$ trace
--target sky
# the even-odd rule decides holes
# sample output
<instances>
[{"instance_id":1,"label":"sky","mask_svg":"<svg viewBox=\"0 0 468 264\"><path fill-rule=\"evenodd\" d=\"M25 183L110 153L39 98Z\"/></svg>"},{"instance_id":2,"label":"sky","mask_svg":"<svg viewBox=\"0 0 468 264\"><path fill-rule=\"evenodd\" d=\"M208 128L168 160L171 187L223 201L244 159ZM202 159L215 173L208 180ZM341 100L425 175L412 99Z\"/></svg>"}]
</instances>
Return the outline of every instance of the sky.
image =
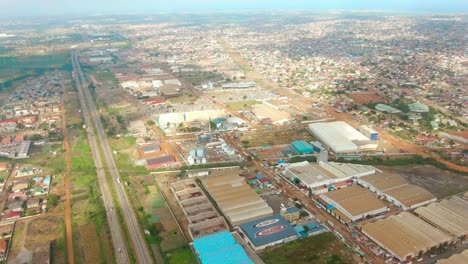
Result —
<instances>
[{"instance_id":1,"label":"sky","mask_svg":"<svg viewBox=\"0 0 468 264\"><path fill-rule=\"evenodd\" d=\"M98 14L154 13L169 11L210 11L233 10L289 9L320 10L373 10L419 12L440 12L445 13L449 12L468 13L468 0L0 0L0 16L6 17L17 16L42 16L46 15L89 14L89 15Z\"/></svg>"}]
</instances>

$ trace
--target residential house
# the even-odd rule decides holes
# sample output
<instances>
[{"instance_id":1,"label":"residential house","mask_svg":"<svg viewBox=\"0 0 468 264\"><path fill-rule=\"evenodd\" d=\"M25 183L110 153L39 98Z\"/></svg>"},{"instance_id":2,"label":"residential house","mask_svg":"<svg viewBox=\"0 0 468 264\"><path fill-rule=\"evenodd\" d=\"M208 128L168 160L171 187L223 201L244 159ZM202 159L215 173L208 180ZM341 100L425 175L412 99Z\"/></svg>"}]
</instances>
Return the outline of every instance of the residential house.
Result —
<instances>
[{"instance_id":1,"label":"residential house","mask_svg":"<svg viewBox=\"0 0 468 264\"><path fill-rule=\"evenodd\" d=\"M26 201L26 204L27 208L35 208L39 207L39 199L41 198L35 197L31 198Z\"/></svg>"},{"instance_id":2,"label":"residential house","mask_svg":"<svg viewBox=\"0 0 468 264\"><path fill-rule=\"evenodd\" d=\"M8 245L7 241L3 239L0 239L0 259L3 259L4 258L7 251Z\"/></svg>"},{"instance_id":3,"label":"residential house","mask_svg":"<svg viewBox=\"0 0 468 264\"><path fill-rule=\"evenodd\" d=\"M5 215L5 219L6 221L11 220L17 219L17 218L21 217L21 212L11 212L9 213L8 213Z\"/></svg>"},{"instance_id":4,"label":"residential house","mask_svg":"<svg viewBox=\"0 0 468 264\"><path fill-rule=\"evenodd\" d=\"M29 182L25 183L14 184L12 187L12 191L14 192L17 192L28 188L29 186Z\"/></svg>"},{"instance_id":5,"label":"residential house","mask_svg":"<svg viewBox=\"0 0 468 264\"><path fill-rule=\"evenodd\" d=\"M25 202L21 201L16 201L12 202L6 205L6 206L10 212L19 212L23 211L23 203Z\"/></svg>"},{"instance_id":6,"label":"residential house","mask_svg":"<svg viewBox=\"0 0 468 264\"><path fill-rule=\"evenodd\" d=\"M9 169L10 165L8 162L0 162L0 171L5 171Z\"/></svg>"},{"instance_id":7,"label":"residential house","mask_svg":"<svg viewBox=\"0 0 468 264\"><path fill-rule=\"evenodd\" d=\"M20 191L16 192L13 192L8 195L8 200L13 200L18 199L25 200L26 198L26 194L24 192Z\"/></svg>"}]
</instances>

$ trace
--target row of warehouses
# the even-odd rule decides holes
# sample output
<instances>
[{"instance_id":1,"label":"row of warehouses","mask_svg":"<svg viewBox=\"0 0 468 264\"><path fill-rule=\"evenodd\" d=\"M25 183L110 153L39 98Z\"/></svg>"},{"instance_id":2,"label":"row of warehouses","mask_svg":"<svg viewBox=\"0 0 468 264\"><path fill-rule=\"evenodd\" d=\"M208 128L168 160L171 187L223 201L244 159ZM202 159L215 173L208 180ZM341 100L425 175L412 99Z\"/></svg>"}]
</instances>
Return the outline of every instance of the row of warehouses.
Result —
<instances>
[{"instance_id":1,"label":"row of warehouses","mask_svg":"<svg viewBox=\"0 0 468 264\"><path fill-rule=\"evenodd\" d=\"M413 213L407 212L403 212L397 215L393 215L385 219L381 219L371 223L367 223L362 226L362 232L401 261L408 261L422 254L438 247L446 243L448 244L460 240L465 241L468 237L468 201L462 198L456 196L427 206L416 209ZM458 255L454 260L463 257ZM453 262L456 263L468 263L466 262ZM452 263L447 260L446 263Z\"/></svg>"},{"instance_id":2,"label":"row of warehouses","mask_svg":"<svg viewBox=\"0 0 468 264\"><path fill-rule=\"evenodd\" d=\"M223 217L219 215L219 214L202 190L194 180L190 179L191 180L179 181L171 184L171 189L175 197L183 211L189 223L188 227L188 231L192 239L205 236L214 233L227 230L228 226Z\"/></svg>"}]
</instances>

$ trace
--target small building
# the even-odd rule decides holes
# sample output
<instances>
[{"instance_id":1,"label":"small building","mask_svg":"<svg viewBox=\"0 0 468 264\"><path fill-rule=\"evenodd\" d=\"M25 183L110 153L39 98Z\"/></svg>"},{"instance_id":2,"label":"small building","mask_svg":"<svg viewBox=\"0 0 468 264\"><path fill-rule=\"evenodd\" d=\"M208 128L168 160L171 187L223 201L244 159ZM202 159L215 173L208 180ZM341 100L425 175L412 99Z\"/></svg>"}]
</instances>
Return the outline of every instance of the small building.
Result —
<instances>
[{"instance_id":1,"label":"small building","mask_svg":"<svg viewBox=\"0 0 468 264\"><path fill-rule=\"evenodd\" d=\"M0 171L5 171L9 169L10 165L8 162L0 162Z\"/></svg>"},{"instance_id":2,"label":"small building","mask_svg":"<svg viewBox=\"0 0 468 264\"><path fill-rule=\"evenodd\" d=\"M189 169L191 170L187 170L187 175L190 177L197 177L208 176L210 172L209 169Z\"/></svg>"},{"instance_id":3,"label":"small building","mask_svg":"<svg viewBox=\"0 0 468 264\"><path fill-rule=\"evenodd\" d=\"M29 199L26 201L26 207L29 208L35 208L39 206L39 199L38 197L34 197Z\"/></svg>"},{"instance_id":4,"label":"small building","mask_svg":"<svg viewBox=\"0 0 468 264\"><path fill-rule=\"evenodd\" d=\"M299 208L295 207L291 207L289 208L282 208L281 210L281 214L284 218L285 219L290 222L294 222L298 220L299 220L301 211Z\"/></svg>"},{"instance_id":5,"label":"small building","mask_svg":"<svg viewBox=\"0 0 468 264\"><path fill-rule=\"evenodd\" d=\"M408 104L410 111L418 113L428 113L429 111L429 107L426 105L419 102L415 102L415 103Z\"/></svg>"},{"instance_id":6,"label":"small building","mask_svg":"<svg viewBox=\"0 0 468 264\"><path fill-rule=\"evenodd\" d=\"M176 162L175 158L171 155L165 155L157 157L146 159L146 164L147 162L146 168L149 169L154 169L166 167L170 166L172 164L176 163Z\"/></svg>"},{"instance_id":7,"label":"small building","mask_svg":"<svg viewBox=\"0 0 468 264\"><path fill-rule=\"evenodd\" d=\"M227 231L224 231L194 239L192 244L195 255L201 264L215 264L219 263L228 264L255 264L248 256L244 249L235 239L232 234Z\"/></svg>"},{"instance_id":8,"label":"small building","mask_svg":"<svg viewBox=\"0 0 468 264\"><path fill-rule=\"evenodd\" d=\"M401 112L401 110L395 108L381 103L380 103L375 106L375 109L379 111L384 112L391 114L396 114Z\"/></svg>"},{"instance_id":9,"label":"small building","mask_svg":"<svg viewBox=\"0 0 468 264\"><path fill-rule=\"evenodd\" d=\"M299 154L309 154L314 152L314 149L312 145L307 142L303 140L297 140L299 141L294 141L291 143L291 147Z\"/></svg>"},{"instance_id":10,"label":"small building","mask_svg":"<svg viewBox=\"0 0 468 264\"><path fill-rule=\"evenodd\" d=\"M18 218L21 217L21 212L18 212L14 211L16 212L11 212L6 214L5 216L5 220L7 221L9 220L13 220Z\"/></svg>"},{"instance_id":11,"label":"small building","mask_svg":"<svg viewBox=\"0 0 468 264\"><path fill-rule=\"evenodd\" d=\"M250 222L242 224L238 227L240 227L239 231L243 236L249 246L253 248L255 251L259 251L263 250L268 247L277 245L292 241L297 239L297 235L294 229L287 220L286 220L279 214L260 219Z\"/></svg>"},{"instance_id":12,"label":"small building","mask_svg":"<svg viewBox=\"0 0 468 264\"><path fill-rule=\"evenodd\" d=\"M3 259L5 256L6 251L7 253L8 244L6 240L4 239L0 239L0 259Z\"/></svg>"},{"instance_id":13,"label":"small building","mask_svg":"<svg viewBox=\"0 0 468 264\"><path fill-rule=\"evenodd\" d=\"M23 211L23 201L15 201L13 202L12 202L6 205L7 208L8 206L8 210L10 210L12 212L19 212Z\"/></svg>"}]
</instances>

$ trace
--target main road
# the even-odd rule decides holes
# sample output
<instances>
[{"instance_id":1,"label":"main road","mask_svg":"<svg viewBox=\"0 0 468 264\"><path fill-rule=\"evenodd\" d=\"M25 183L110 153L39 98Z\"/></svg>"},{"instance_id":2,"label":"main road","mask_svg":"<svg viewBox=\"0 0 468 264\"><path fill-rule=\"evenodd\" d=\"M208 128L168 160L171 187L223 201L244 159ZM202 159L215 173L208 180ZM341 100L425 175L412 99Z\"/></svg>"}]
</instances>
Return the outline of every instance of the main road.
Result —
<instances>
[{"instance_id":1,"label":"main road","mask_svg":"<svg viewBox=\"0 0 468 264\"><path fill-rule=\"evenodd\" d=\"M113 202L112 195L110 188L106 179L105 172L98 145L97 140L99 140L117 195L117 200L123 215L124 220L129 232L128 233L131 239L138 263L146 264L153 263L151 256L146 246L142 231L139 226L137 218L130 203L124 187L121 183L120 176L115 164L102 124L82 70L78 58L79 52L73 52L71 56L77 88L87 131L93 156L97 170L99 184L105 206L113 243L118 263L129 263L129 259L127 249L125 245L117 215ZM95 128L96 134L93 133Z\"/></svg>"}]
</instances>

